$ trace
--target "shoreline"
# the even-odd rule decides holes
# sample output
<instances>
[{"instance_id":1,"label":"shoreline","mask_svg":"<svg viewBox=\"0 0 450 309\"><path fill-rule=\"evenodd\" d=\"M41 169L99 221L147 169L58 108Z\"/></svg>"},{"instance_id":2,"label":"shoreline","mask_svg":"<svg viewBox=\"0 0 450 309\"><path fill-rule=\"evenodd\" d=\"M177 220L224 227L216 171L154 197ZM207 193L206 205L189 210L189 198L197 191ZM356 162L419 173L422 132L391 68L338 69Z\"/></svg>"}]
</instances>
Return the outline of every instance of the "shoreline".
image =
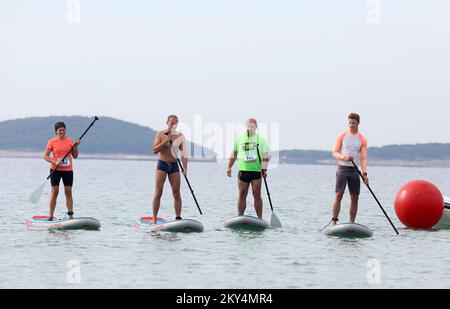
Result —
<instances>
[{"instance_id":1,"label":"shoreline","mask_svg":"<svg viewBox=\"0 0 450 309\"><path fill-rule=\"evenodd\" d=\"M450 160L421 160L413 161L391 160L369 160L368 166L387 167L395 167L418 168L450 168ZM292 162L280 162L280 164L285 165L310 165L333 166L338 166L335 160L331 160L329 161L305 162L298 163Z\"/></svg>"},{"instance_id":2,"label":"shoreline","mask_svg":"<svg viewBox=\"0 0 450 309\"><path fill-rule=\"evenodd\" d=\"M103 154L100 153L96 154L83 154L81 159L92 160L105 160L128 161L157 161L159 157L155 156L138 155L124 154ZM35 152L13 151L8 151L0 150L0 158L36 159L42 159L43 155L41 152ZM202 158L188 158L192 162L218 162L215 158L210 159Z\"/></svg>"},{"instance_id":3,"label":"shoreline","mask_svg":"<svg viewBox=\"0 0 450 309\"><path fill-rule=\"evenodd\" d=\"M450 160L416 160L412 161L394 160L370 160L369 162L371 166L391 167L409 167L414 168L418 167L425 168L423 167L434 168L450 168ZM123 154L105 154L99 153L97 154L83 154L82 159L91 160L101 160L134 161L157 161L158 157L154 156ZM42 152L12 151L0 150L0 158L14 158L25 159L29 158L38 159L42 158ZM313 162L299 162L284 160L280 160L278 164L287 165L319 165L332 166L336 165L336 161L331 159L329 160L320 160ZM217 163L228 160L214 158L208 159L195 158L195 159L190 158L190 162L209 163Z\"/></svg>"}]
</instances>

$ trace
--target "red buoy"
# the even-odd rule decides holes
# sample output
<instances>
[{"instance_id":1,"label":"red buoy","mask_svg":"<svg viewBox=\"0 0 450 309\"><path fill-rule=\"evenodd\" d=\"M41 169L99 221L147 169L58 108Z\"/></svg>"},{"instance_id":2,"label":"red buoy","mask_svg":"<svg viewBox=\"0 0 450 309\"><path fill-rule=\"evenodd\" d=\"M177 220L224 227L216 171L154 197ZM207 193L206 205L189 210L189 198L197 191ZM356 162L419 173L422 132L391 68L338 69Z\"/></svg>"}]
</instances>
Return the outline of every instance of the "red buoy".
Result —
<instances>
[{"instance_id":1,"label":"red buoy","mask_svg":"<svg viewBox=\"0 0 450 309\"><path fill-rule=\"evenodd\" d=\"M444 202L443 195L437 187L431 183L423 180L415 180L404 185L397 194L395 200L395 211L400 221L406 226L410 228L423 229L430 229L440 221L444 211Z\"/></svg>"}]
</instances>

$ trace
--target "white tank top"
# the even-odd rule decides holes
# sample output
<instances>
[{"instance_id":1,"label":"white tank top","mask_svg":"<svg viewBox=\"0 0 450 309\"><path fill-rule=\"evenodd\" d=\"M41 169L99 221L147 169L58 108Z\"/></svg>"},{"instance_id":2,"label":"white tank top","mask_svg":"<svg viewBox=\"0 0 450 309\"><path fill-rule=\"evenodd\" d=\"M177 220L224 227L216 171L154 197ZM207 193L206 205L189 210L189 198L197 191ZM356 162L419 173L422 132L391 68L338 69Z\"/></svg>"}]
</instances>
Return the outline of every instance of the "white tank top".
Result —
<instances>
[{"instance_id":1,"label":"white tank top","mask_svg":"<svg viewBox=\"0 0 450 309\"><path fill-rule=\"evenodd\" d=\"M357 165L361 160L366 160L367 141L361 133L354 134L347 132L342 134L338 137L336 145L334 151L340 152L343 156L352 156ZM344 166L348 166L353 167L352 161L339 161L339 165ZM361 154L364 156L361 158Z\"/></svg>"}]
</instances>

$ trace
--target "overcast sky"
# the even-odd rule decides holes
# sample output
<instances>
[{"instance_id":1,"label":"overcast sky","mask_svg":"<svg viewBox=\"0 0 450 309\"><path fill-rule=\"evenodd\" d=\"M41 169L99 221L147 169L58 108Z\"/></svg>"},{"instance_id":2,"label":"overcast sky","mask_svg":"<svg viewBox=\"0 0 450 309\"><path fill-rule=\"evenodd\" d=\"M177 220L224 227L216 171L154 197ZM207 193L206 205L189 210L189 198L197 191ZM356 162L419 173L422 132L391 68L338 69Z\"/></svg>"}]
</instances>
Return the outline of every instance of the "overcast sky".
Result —
<instances>
[{"instance_id":1,"label":"overcast sky","mask_svg":"<svg viewBox=\"0 0 450 309\"><path fill-rule=\"evenodd\" d=\"M450 0L349 0L341 1L319 0L310 1L290 0L168 0L150 1L80 0L80 16L73 0L1 0L0 5L0 121L31 116L66 115L106 115L158 129L162 127L168 114L177 113L184 123L192 123L195 116L200 114L204 123L238 123L252 116L265 123L280 125L280 148L330 149L339 133L347 129L346 118L350 112L359 112L362 118L361 130L372 146L400 143L450 142ZM376 2L381 5L378 15Z\"/></svg>"}]
</instances>

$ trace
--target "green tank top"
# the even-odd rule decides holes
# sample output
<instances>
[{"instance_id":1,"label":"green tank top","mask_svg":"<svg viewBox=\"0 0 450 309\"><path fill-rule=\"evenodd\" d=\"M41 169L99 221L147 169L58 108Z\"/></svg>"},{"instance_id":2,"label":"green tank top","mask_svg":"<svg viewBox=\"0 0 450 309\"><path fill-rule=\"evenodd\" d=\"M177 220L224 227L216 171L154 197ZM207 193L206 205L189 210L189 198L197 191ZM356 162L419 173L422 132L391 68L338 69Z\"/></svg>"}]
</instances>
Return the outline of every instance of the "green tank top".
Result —
<instances>
[{"instance_id":1,"label":"green tank top","mask_svg":"<svg viewBox=\"0 0 450 309\"><path fill-rule=\"evenodd\" d=\"M251 137L250 138L247 133L237 139L234 144L234 152L237 152L238 156L239 171L243 171L260 172L262 168L261 162L258 156L257 147L258 145L259 152L261 157L269 153L269 149L266 141L258 134Z\"/></svg>"}]
</instances>

